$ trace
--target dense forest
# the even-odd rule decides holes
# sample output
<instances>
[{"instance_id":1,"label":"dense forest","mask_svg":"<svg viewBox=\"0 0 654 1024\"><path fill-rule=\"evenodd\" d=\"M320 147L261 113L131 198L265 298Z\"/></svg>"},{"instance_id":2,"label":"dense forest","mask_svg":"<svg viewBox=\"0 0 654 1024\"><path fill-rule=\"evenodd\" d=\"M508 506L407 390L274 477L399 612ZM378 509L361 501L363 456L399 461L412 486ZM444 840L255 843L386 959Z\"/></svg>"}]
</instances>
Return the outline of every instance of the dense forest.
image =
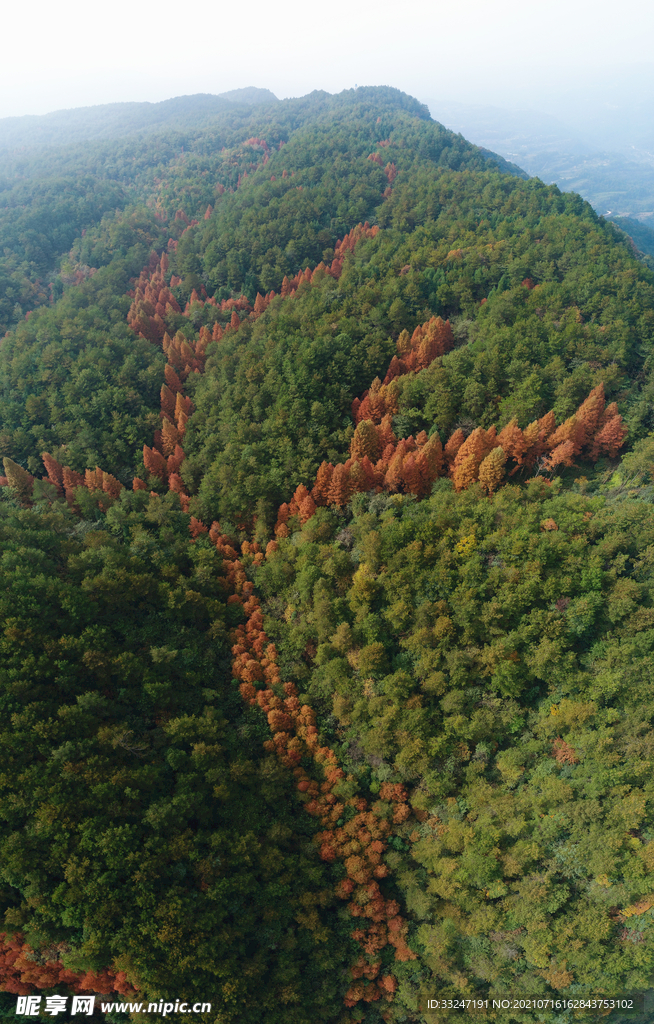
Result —
<instances>
[{"instance_id":1,"label":"dense forest","mask_svg":"<svg viewBox=\"0 0 654 1024\"><path fill-rule=\"evenodd\" d=\"M612 217L613 222L624 231L631 239L637 252L647 265L652 269L654 262L654 231L641 222L629 217Z\"/></svg>"},{"instance_id":2,"label":"dense forest","mask_svg":"<svg viewBox=\"0 0 654 1024\"><path fill-rule=\"evenodd\" d=\"M22 130L0 155L0 458L0 557L2 628L0 667L0 1016L15 1016L17 997L53 995L95 993L98 1020L138 1020L138 1002L200 1000L212 1006L192 1018L218 1024L428 1024L647 1020L654 965L654 822L650 759L654 746L654 275L630 239L574 193L562 193L447 131L416 100L389 87L277 102L262 90L76 114ZM612 1009L616 1000L634 1000L634 1012Z\"/></svg>"}]
</instances>

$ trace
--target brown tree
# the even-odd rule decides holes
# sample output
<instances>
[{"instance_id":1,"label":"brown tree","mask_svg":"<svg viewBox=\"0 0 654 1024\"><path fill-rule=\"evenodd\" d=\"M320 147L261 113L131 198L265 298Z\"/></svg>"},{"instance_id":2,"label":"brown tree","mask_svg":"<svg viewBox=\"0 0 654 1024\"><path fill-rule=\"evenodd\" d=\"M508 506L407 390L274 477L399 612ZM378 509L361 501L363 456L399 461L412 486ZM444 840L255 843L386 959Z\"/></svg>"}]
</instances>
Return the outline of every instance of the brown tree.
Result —
<instances>
[{"instance_id":1,"label":"brown tree","mask_svg":"<svg viewBox=\"0 0 654 1024\"><path fill-rule=\"evenodd\" d=\"M164 372L166 384L170 390L170 391L175 393L181 391L183 387L183 384L175 370L170 364L166 364L164 368Z\"/></svg>"},{"instance_id":2,"label":"brown tree","mask_svg":"<svg viewBox=\"0 0 654 1024\"><path fill-rule=\"evenodd\" d=\"M461 428L457 428L453 433L446 443L444 449L444 457L448 467L452 467L458 452L465 440L465 434Z\"/></svg>"},{"instance_id":3,"label":"brown tree","mask_svg":"<svg viewBox=\"0 0 654 1024\"><path fill-rule=\"evenodd\" d=\"M543 462L543 468L547 471L552 471L560 465L570 467L574 465L574 458L576 451L574 440L569 439L564 441L551 451L549 455Z\"/></svg>"},{"instance_id":4,"label":"brown tree","mask_svg":"<svg viewBox=\"0 0 654 1024\"><path fill-rule=\"evenodd\" d=\"M602 455L608 455L611 459L616 457L627 436L627 428L618 412L608 418L592 440L589 454L592 459L596 459Z\"/></svg>"},{"instance_id":5,"label":"brown tree","mask_svg":"<svg viewBox=\"0 0 654 1024\"><path fill-rule=\"evenodd\" d=\"M352 493L352 486L349 477L349 466L347 464L338 464L334 469L332 474L327 497L327 504L342 507L346 505Z\"/></svg>"},{"instance_id":6,"label":"brown tree","mask_svg":"<svg viewBox=\"0 0 654 1024\"><path fill-rule=\"evenodd\" d=\"M314 500L317 506L323 506L328 504L329 490L334 469L331 463L323 462L318 470L316 481L311 493Z\"/></svg>"},{"instance_id":7,"label":"brown tree","mask_svg":"<svg viewBox=\"0 0 654 1024\"><path fill-rule=\"evenodd\" d=\"M524 454L527 449L527 443L523 432L518 425L517 419L513 417L500 432L497 439L498 444L502 449L507 459L511 459L516 463L515 470L522 464Z\"/></svg>"},{"instance_id":8,"label":"brown tree","mask_svg":"<svg viewBox=\"0 0 654 1024\"><path fill-rule=\"evenodd\" d=\"M59 494L63 496L64 491L63 482L63 466L48 453L44 451L41 455L47 474L49 481L56 487Z\"/></svg>"},{"instance_id":9,"label":"brown tree","mask_svg":"<svg viewBox=\"0 0 654 1024\"><path fill-rule=\"evenodd\" d=\"M166 384L163 384L160 393L162 414L165 414L172 418L174 417L175 407L175 395Z\"/></svg>"},{"instance_id":10,"label":"brown tree","mask_svg":"<svg viewBox=\"0 0 654 1024\"><path fill-rule=\"evenodd\" d=\"M143 450L143 460L146 470L151 474L158 477L163 483L168 479L167 465L166 460L162 454L154 448L150 448L144 445Z\"/></svg>"},{"instance_id":11,"label":"brown tree","mask_svg":"<svg viewBox=\"0 0 654 1024\"><path fill-rule=\"evenodd\" d=\"M482 427L476 427L457 450L452 468L452 476L457 490L465 489L476 478L480 464L496 443L496 436L493 428L487 432Z\"/></svg>"}]
</instances>

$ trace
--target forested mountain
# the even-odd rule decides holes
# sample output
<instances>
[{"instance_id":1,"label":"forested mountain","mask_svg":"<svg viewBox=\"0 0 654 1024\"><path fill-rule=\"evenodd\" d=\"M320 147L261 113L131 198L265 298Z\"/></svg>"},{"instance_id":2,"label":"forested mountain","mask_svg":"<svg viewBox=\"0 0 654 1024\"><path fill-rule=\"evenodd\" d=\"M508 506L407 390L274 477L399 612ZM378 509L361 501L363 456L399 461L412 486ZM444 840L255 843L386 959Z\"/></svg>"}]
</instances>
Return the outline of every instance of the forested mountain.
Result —
<instances>
[{"instance_id":1,"label":"forested mountain","mask_svg":"<svg viewBox=\"0 0 654 1024\"><path fill-rule=\"evenodd\" d=\"M603 82L587 83L585 89L574 88L562 89L556 101L545 94L532 98L533 107L521 109L449 101L439 96L429 100L431 115L453 131L460 132L478 145L497 152L547 183L555 182L562 190L578 192L593 206L598 214L632 220L636 224L649 224L654 214L654 158L652 154L651 97L651 71L645 80L624 82L619 95L609 95L616 82L607 74Z\"/></svg>"},{"instance_id":2,"label":"forested mountain","mask_svg":"<svg viewBox=\"0 0 654 1024\"><path fill-rule=\"evenodd\" d=\"M250 106L277 102L275 95L267 89L244 88L217 95L205 94L178 97L156 103L144 102L116 103L58 111L44 115L26 115L0 119L0 152L34 147L59 146L81 141L114 138L150 130L158 126L187 125L189 121L200 122L225 112L235 103Z\"/></svg>"},{"instance_id":3,"label":"forested mountain","mask_svg":"<svg viewBox=\"0 0 654 1024\"><path fill-rule=\"evenodd\" d=\"M646 264L651 268L654 264L654 230L643 223L628 217L613 217L612 219L631 239L637 251Z\"/></svg>"},{"instance_id":4,"label":"forested mountain","mask_svg":"<svg viewBox=\"0 0 654 1024\"><path fill-rule=\"evenodd\" d=\"M654 277L625 235L577 196L533 179L433 122L423 105L392 88L371 88L273 103L223 100L196 117L101 141L57 145L3 157L0 382L2 642L0 665L0 981L6 1016L14 1016L17 995L93 992L105 1020L139 1019L138 1002L210 1001L193 1019L232 1024L378 1024L388 1022L638 1020L613 1006L650 990L654 949L654 819L651 806L654 535Z\"/></svg>"}]
</instances>

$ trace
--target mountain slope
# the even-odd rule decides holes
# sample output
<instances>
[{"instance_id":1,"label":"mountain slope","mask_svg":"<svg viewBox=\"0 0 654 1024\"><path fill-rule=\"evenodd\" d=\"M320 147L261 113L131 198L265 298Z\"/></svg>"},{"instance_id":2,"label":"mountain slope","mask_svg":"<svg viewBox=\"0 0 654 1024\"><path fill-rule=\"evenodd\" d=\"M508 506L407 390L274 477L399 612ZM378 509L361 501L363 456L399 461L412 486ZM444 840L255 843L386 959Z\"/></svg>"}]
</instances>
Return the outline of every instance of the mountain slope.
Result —
<instances>
[{"instance_id":1,"label":"mountain slope","mask_svg":"<svg viewBox=\"0 0 654 1024\"><path fill-rule=\"evenodd\" d=\"M428 1022L435 997L442 1024L460 1020L462 998L473 1019L542 1022L542 1001L625 997L650 988L654 902L654 822L650 807L652 612L652 367L654 279L625 236L579 197L525 178L431 120L422 104L384 87L227 110L187 129L164 128L140 138L57 150L24 166L22 188L38 190L37 166L58 202L71 201L57 174L92 173L108 190L105 208L81 207L79 234L52 276L53 298L19 321L0 344L0 434L6 476L1 480L0 813L0 989L11 994L93 991L109 1001L207 1000L213 1007L198 1019L275 1024ZM29 236L19 201L5 207L16 261L27 264ZM530 999L516 1013L491 1001Z\"/></svg>"},{"instance_id":2,"label":"mountain slope","mask_svg":"<svg viewBox=\"0 0 654 1024\"><path fill-rule=\"evenodd\" d=\"M599 104L597 94L593 105L586 96L587 109L573 108L563 113L561 103L558 118L537 110L519 110L434 100L429 103L433 115L451 130L459 131L478 144L497 152L547 183L554 182L563 190L579 192L602 215L649 219L654 205L654 172L652 166L651 148L642 136L643 127L649 123L643 115L648 105L643 103L633 125L629 126L629 117L640 104L631 102ZM641 128L635 127L640 118Z\"/></svg>"},{"instance_id":3,"label":"mountain slope","mask_svg":"<svg viewBox=\"0 0 654 1024\"><path fill-rule=\"evenodd\" d=\"M155 103L146 102L116 103L58 111L44 115L28 115L0 119L0 152L18 148L68 145L84 140L90 141L120 137L142 131L150 131L165 124L183 126L217 116L230 109L229 104L254 105L276 103L278 99L267 89L245 88L218 95L202 94L179 97Z\"/></svg>"}]
</instances>

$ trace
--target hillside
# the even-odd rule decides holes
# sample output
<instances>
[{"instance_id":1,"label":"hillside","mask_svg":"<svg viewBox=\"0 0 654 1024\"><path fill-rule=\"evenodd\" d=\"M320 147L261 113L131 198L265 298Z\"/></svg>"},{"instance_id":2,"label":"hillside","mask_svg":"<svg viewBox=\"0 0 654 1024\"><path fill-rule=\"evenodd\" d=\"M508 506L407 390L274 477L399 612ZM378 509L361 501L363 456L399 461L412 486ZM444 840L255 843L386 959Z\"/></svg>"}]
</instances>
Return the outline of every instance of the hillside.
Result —
<instances>
[{"instance_id":1,"label":"hillside","mask_svg":"<svg viewBox=\"0 0 654 1024\"><path fill-rule=\"evenodd\" d=\"M244 88L217 95L201 94L180 97L155 103L145 102L118 103L58 111L45 115L27 115L0 119L0 153L18 149L60 146L86 140L117 138L143 131L150 131L162 125L179 127L220 115L230 109L230 104L251 105L277 103L277 98L267 89Z\"/></svg>"},{"instance_id":2,"label":"hillside","mask_svg":"<svg viewBox=\"0 0 654 1024\"><path fill-rule=\"evenodd\" d=\"M627 217L618 218L617 216L611 219L619 227L630 237L636 249L641 255L643 259L651 269L654 258L654 230L643 223Z\"/></svg>"},{"instance_id":3,"label":"hillside","mask_svg":"<svg viewBox=\"0 0 654 1024\"><path fill-rule=\"evenodd\" d=\"M169 121L81 145L75 140L3 159L0 374L0 499L2 642L0 665L0 987L4 1015L15 1015L16 995L94 992L101 1020L140 1020L135 1004L183 999L211 1002L192 1019L223 1024L448 1024L471 1021L647 1020L612 1007L650 991L654 936L654 822L651 799L654 548L654 277L625 234L574 193L561 193L443 127L415 99L386 86L265 103L197 101L197 120ZM555 1008L556 1000L600 1000L582 1018Z\"/></svg>"},{"instance_id":4,"label":"hillside","mask_svg":"<svg viewBox=\"0 0 654 1024\"><path fill-rule=\"evenodd\" d=\"M569 94L560 103L556 116L532 109L519 110L444 101L438 97L428 102L432 115L451 130L459 132L479 145L493 150L548 183L555 182L562 190L579 192L601 215L640 219L646 224L654 214L654 162L651 151L651 101L635 102L604 103L603 110L598 98L594 105L571 102Z\"/></svg>"}]
</instances>

